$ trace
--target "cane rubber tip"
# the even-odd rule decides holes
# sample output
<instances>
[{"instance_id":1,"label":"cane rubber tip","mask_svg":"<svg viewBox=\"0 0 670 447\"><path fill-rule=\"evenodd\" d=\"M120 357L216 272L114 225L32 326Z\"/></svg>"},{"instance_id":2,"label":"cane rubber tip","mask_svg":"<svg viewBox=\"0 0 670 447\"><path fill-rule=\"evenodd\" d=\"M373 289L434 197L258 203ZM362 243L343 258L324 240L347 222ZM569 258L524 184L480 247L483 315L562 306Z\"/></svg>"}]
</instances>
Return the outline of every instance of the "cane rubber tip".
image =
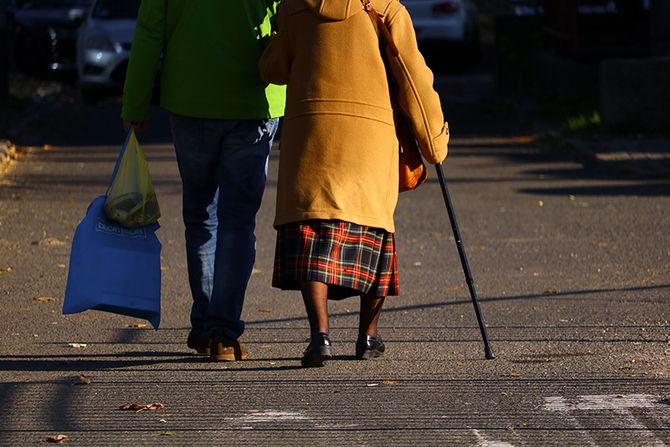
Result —
<instances>
[{"instance_id":1,"label":"cane rubber tip","mask_svg":"<svg viewBox=\"0 0 670 447\"><path fill-rule=\"evenodd\" d=\"M495 359L495 355L494 354L490 348L485 348L485 358L488 360Z\"/></svg>"}]
</instances>

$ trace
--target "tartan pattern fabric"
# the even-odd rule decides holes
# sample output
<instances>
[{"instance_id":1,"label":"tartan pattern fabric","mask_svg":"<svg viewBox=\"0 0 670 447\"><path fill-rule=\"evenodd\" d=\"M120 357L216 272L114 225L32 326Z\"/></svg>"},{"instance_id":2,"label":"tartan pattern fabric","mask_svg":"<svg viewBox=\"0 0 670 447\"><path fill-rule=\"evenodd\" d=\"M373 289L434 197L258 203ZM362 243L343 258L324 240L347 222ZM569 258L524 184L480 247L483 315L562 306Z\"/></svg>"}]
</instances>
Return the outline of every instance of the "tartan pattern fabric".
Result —
<instances>
[{"instance_id":1,"label":"tartan pattern fabric","mask_svg":"<svg viewBox=\"0 0 670 447\"><path fill-rule=\"evenodd\" d=\"M315 220L283 225L278 228L272 286L286 290L300 290L300 281L309 280L323 282L329 285L329 298L338 299L350 296L364 294L378 297L399 295L398 269L394 235L382 229L372 228L342 221Z\"/></svg>"}]
</instances>

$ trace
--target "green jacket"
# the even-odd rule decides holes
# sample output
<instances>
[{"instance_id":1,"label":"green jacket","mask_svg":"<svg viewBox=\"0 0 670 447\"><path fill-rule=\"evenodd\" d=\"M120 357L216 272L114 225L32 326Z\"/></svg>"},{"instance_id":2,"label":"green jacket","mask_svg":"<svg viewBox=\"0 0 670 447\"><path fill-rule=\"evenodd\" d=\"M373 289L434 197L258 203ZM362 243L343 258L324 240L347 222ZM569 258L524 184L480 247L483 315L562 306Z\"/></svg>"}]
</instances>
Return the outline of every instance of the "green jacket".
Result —
<instances>
[{"instance_id":1,"label":"green jacket","mask_svg":"<svg viewBox=\"0 0 670 447\"><path fill-rule=\"evenodd\" d=\"M143 121L148 119L150 102L157 70L161 64L161 105L173 113L190 117L218 119L258 119L283 116L286 88L262 82L258 70L258 60L272 31L278 0L142 0L139 12L124 88L122 118L128 121Z\"/></svg>"}]
</instances>

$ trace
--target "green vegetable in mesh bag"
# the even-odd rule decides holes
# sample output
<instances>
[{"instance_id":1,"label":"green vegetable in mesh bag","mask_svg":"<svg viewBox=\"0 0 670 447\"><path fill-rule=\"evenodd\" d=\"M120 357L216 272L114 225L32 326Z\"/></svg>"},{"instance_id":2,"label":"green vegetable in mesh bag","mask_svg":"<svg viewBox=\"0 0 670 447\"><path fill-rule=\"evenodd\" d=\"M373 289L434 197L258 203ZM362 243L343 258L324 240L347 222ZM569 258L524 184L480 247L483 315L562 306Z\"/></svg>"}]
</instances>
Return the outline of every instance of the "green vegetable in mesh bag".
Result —
<instances>
[{"instance_id":1,"label":"green vegetable in mesh bag","mask_svg":"<svg viewBox=\"0 0 670 447\"><path fill-rule=\"evenodd\" d=\"M160 210L145 157L143 151L136 138L132 128L125 146L124 152L107 193L107 197L104 208L107 218L127 227L137 227L156 223L160 215Z\"/></svg>"}]
</instances>

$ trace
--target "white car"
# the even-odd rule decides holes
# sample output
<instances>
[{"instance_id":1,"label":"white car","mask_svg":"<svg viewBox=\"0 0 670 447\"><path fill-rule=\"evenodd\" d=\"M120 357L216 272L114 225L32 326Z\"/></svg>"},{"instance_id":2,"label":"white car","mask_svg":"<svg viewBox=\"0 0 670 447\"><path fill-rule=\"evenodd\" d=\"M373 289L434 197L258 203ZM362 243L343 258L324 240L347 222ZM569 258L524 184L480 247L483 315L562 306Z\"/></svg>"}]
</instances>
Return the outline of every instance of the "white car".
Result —
<instances>
[{"instance_id":1,"label":"white car","mask_svg":"<svg viewBox=\"0 0 670 447\"><path fill-rule=\"evenodd\" d=\"M403 4L409 12L413 22L419 45L427 49L440 51L446 47L454 47L462 51L462 56L466 57L469 61L474 62L478 59L480 50L480 40L477 9L472 0L402 0Z\"/></svg>"},{"instance_id":2,"label":"white car","mask_svg":"<svg viewBox=\"0 0 670 447\"><path fill-rule=\"evenodd\" d=\"M83 98L87 100L95 100L106 93L117 92L122 89L129 57L131 44L133 40L140 0L95 0L86 21L79 30L77 45L77 61L79 80L79 87Z\"/></svg>"}]
</instances>

